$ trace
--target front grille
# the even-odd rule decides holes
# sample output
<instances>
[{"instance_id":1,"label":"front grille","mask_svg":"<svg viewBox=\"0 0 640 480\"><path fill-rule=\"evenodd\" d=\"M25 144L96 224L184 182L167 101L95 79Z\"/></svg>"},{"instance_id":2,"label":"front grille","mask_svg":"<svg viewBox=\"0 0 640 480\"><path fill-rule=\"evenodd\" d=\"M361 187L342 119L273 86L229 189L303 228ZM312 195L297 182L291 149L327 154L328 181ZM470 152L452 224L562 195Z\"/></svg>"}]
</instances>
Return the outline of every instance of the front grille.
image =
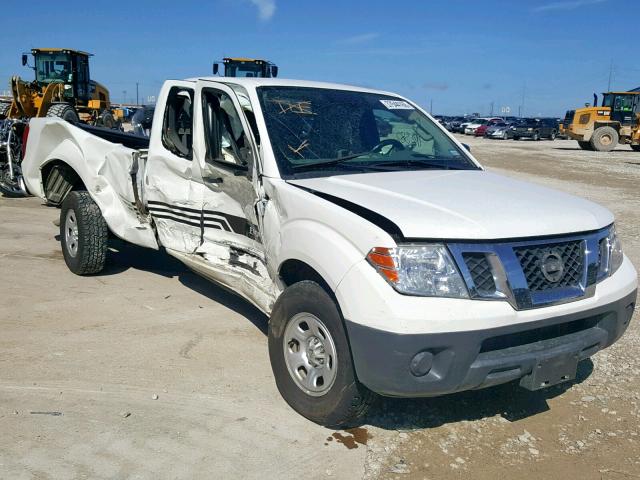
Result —
<instances>
[{"instance_id":1,"label":"front grille","mask_svg":"<svg viewBox=\"0 0 640 480\"><path fill-rule=\"evenodd\" d=\"M539 292L558 288L579 286L583 276L584 254L584 247L583 242L578 240L566 242L514 248L515 253L521 265L530 291ZM562 271L556 266L553 271L549 271L545 276L545 264L559 257L561 259Z\"/></svg>"},{"instance_id":2,"label":"front grille","mask_svg":"<svg viewBox=\"0 0 640 480\"><path fill-rule=\"evenodd\" d=\"M463 256L464 260L479 295L484 296L494 294L496 291L496 286L491 267L485 254L481 253L464 253Z\"/></svg>"}]
</instances>

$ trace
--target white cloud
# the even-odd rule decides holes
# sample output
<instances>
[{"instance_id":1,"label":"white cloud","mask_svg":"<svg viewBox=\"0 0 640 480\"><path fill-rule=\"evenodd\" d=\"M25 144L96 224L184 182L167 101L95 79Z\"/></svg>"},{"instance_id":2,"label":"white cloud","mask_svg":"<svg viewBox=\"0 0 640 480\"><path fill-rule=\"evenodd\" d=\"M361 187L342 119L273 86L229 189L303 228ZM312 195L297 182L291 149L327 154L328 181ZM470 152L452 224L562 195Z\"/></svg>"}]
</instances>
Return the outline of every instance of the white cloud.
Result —
<instances>
[{"instance_id":1,"label":"white cloud","mask_svg":"<svg viewBox=\"0 0 640 480\"><path fill-rule=\"evenodd\" d=\"M337 43L345 45L358 45L362 44L367 43L379 37L379 33L364 33L339 40Z\"/></svg>"},{"instance_id":2,"label":"white cloud","mask_svg":"<svg viewBox=\"0 0 640 480\"><path fill-rule=\"evenodd\" d=\"M272 18L274 14L276 9L276 5L275 0L249 0L253 5L257 7L260 20L264 21L268 21Z\"/></svg>"},{"instance_id":3,"label":"white cloud","mask_svg":"<svg viewBox=\"0 0 640 480\"><path fill-rule=\"evenodd\" d=\"M543 12L561 10L572 10L586 6L602 3L608 0L571 0L569 1L562 1L541 5L532 9L533 12Z\"/></svg>"}]
</instances>

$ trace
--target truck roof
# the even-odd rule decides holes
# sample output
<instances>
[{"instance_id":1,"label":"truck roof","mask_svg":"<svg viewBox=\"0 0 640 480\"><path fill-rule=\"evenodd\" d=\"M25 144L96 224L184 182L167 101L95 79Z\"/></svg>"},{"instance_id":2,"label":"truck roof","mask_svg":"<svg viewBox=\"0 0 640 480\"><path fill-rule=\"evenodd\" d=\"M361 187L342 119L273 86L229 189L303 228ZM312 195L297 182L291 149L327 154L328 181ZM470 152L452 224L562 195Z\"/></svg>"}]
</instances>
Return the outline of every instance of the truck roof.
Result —
<instances>
[{"instance_id":1,"label":"truck roof","mask_svg":"<svg viewBox=\"0 0 640 480\"><path fill-rule=\"evenodd\" d=\"M304 80L277 78L251 77L232 77L210 76L189 78L185 81L193 81L202 80L228 84L235 84L244 86L246 88L255 88L263 86L284 86L334 89L355 91L388 95L399 96L398 94L391 92L351 85L335 83Z\"/></svg>"}]
</instances>

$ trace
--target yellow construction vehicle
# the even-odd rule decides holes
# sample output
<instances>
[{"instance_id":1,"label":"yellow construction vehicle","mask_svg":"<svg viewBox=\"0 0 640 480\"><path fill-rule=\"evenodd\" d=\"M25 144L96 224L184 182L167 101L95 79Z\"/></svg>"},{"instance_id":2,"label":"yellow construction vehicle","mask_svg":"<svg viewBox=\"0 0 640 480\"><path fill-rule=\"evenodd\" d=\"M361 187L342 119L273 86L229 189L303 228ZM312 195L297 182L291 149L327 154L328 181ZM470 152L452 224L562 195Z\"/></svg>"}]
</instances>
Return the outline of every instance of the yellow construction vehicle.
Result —
<instances>
[{"instance_id":1,"label":"yellow construction vehicle","mask_svg":"<svg viewBox=\"0 0 640 480\"><path fill-rule=\"evenodd\" d=\"M636 151L640 152L640 114L639 112L636 116L636 123L632 131L631 140L631 148L635 151Z\"/></svg>"},{"instance_id":2,"label":"yellow construction vehicle","mask_svg":"<svg viewBox=\"0 0 640 480\"><path fill-rule=\"evenodd\" d=\"M115 126L116 120L110 108L109 92L104 86L90 79L89 60L91 54L77 50L48 48L46 49L32 49L34 66L28 65L28 54L22 54L22 66L29 66L35 70L35 80L30 82L22 80L19 76L12 76L10 83L12 98L11 102L0 102L0 119L26 119L36 117L59 117L72 122L82 121L88 123L110 127Z\"/></svg>"},{"instance_id":3,"label":"yellow construction vehicle","mask_svg":"<svg viewBox=\"0 0 640 480\"><path fill-rule=\"evenodd\" d=\"M226 57L220 62L214 62L213 67L213 71L214 75L218 75L220 63L224 66L224 77L277 77L278 73L278 67L273 63L266 60L246 58L236 58Z\"/></svg>"},{"instance_id":4,"label":"yellow construction vehicle","mask_svg":"<svg viewBox=\"0 0 640 480\"><path fill-rule=\"evenodd\" d=\"M577 140L581 148L585 150L606 151L611 151L619 144L630 144L633 150L640 151L640 147L633 142L633 131L637 121L637 116L640 112L640 92L629 91L631 92L611 92L603 93L602 103L598 107L597 95L594 94L594 105L579 109L567 111L561 131L571 139Z\"/></svg>"}]
</instances>

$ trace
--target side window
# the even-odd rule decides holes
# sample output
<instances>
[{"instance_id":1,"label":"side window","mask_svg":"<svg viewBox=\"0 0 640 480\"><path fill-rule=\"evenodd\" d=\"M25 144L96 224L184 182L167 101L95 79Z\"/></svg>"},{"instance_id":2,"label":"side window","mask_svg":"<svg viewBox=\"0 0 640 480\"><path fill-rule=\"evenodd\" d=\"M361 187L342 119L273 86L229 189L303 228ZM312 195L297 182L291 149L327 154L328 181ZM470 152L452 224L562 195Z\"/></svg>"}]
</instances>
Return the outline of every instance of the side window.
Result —
<instances>
[{"instance_id":1,"label":"side window","mask_svg":"<svg viewBox=\"0 0 640 480\"><path fill-rule=\"evenodd\" d=\"M177 156L191 160L193 151L192 149L193 137L193 104L194 90L180 87L173 87L169 92L163 120L162 141L165 148Z\"/></svg>"},{"instance_id":2,"label":"side window","mask_svg":"<svg viewBox=\"0 0 640 480\"><path fill-rule=\"evenodd\" d=\"M229 96L225 93L212 90L203 90L203 112L205 139L207 150L206 161L224 163L229 165L243 168L247 167L250 153L249 139L242 126L239 114Z\"/></svg>"}]
</instances>

